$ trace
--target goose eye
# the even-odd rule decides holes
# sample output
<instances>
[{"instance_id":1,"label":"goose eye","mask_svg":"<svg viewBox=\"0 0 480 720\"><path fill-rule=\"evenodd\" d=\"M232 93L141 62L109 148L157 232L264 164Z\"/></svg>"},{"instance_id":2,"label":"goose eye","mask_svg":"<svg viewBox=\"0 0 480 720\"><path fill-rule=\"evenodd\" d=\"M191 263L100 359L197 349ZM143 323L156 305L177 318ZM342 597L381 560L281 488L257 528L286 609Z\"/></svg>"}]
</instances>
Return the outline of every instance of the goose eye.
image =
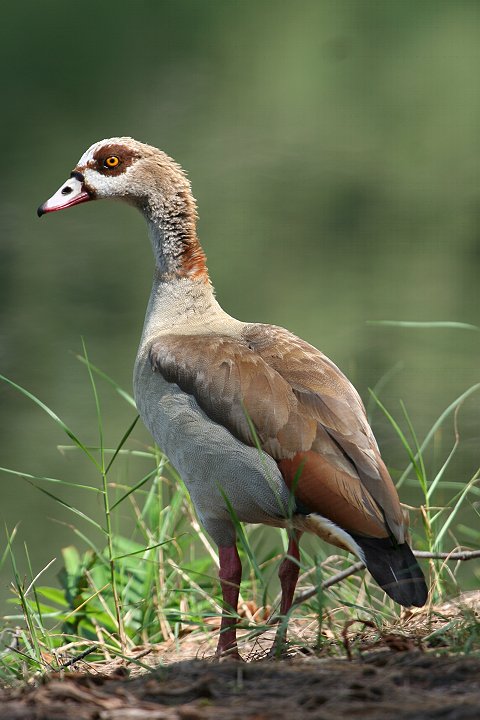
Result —
<instances>
[{"instance_id":1,"label":"goose eye","mask_svg":"<svg viewBox=\"0 0 480 720\"><path fill-rule=\"evenodd\" d=\"M104 162L104 167L108 168L109 169L114 168L118 166L120 161L118 157L116 156L111 156L107 158L106 158Z\"/></svg>"}]
</instances>

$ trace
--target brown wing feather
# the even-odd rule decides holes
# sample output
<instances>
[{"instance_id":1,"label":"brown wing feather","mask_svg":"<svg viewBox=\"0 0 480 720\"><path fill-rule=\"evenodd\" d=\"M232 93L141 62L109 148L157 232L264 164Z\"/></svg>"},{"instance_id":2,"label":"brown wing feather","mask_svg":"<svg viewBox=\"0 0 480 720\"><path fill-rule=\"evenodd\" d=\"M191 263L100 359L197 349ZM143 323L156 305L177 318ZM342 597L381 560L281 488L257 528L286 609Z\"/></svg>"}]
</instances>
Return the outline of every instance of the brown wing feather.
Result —
<instances>
[{"instance_id":1,"label":"brown wing feather","mask_svg":"<svg viewBox=\"0 0 480 720\"><path fill-rule=\"evenodd\" d=\"M161 373L166 380L177 383L183 390L195 397L200 406L209 417L228 428L234 435L247 444L252 445L256 443L255 433L266 451L276 458L283 454L292 454L311 448L316 432L316 421L299 412L299 403L289 384L254 351L249 348L247 344L232 338L218 335L196 336L167 335L152 344L150 352L152 367ZM279 443L278 436L283 429L292 426L284 445ZM251 423L256 430L252 434Z\"/></svg>"},{"instance_id":2,"label":"brown wing feather","mask_svg":"<svg viewBox=\"0 0 480 720\"><path fill-rule=\"evenodd\" d=\"M276 459L287 483L292 482L300 465L304 466L295 493L312 511L320 512L347 529L376 537L386 536L384 514L389 527L399 541L403 542L403 519L396 491L380 456L360 399L354 388L334 364L319 351L281 328L265 325L249 325L240 339L219 335L167 335L152 344L150 355L152 365L167 381L176 383L186 392L194 396L200 406L210 418L226 427L243 442L253 446L259 440L263 449Z\"/></svg>"},{"instance_id":3,"label":"brown wing feather","mask_svg":"<svg viewBox=\"0 0 480 720\"><path fill-rule=\"evenodd\" d=\"M280 327L256 324L247 326L244 335L250 347L258 352L262 358L288 382L304 411L318 422L318 431L311 448L323 455L325 446L324 429L337 446L337 464L342 453L348 458L369 494L382 509L390 529L401 543L405 540L404 519L397 493L387 469L381 458L376 441L367 420L363 404L356 390L333 362L317 349Z\"/></svg>"},{"instance_id":4,"label":"brown wing feather","mask_svg":"<svg viewBox=\"0 0 480 720\"><path fill-rule=\"evenodd\" d=\"M312 511L320 514L350 532L379 538L388 536L383 516L379 508L358 478L333 465L327 458L313 451L297 453L294 458L281 460L278 464L286 483L297 499Z\"/></svg>"}]
</instances>

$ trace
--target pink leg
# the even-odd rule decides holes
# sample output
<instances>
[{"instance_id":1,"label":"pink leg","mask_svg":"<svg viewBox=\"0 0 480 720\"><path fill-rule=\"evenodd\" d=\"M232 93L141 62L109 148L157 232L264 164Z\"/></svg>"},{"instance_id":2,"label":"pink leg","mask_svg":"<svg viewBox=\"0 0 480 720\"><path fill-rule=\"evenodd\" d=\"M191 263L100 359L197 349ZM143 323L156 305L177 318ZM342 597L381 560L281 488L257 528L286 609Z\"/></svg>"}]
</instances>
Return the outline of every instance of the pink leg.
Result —
<instances>
[{"instance_id":1,"label":"pink leg","mask_svg":"<svg viewBox=\"0 0 480 720\"><path fill-rule=\"evenodd\" d=\"M286 616L291 607L300 569L299 564L300 556L299 547L299 543L302 533L296 531L290 536L287 552L287 556L282 562L279 569L279 576L282 592L280 608L280 616ZM275 656L281 655L286 639L286 624L281 619L270 655Z\"/></svg>"},{"instance_id":2,"label":"pink leg","mask_svg":"<svg viewBox=\"0 0 480 720\"><path fill-rule=\"evenodd\" d=\"M290 538L287 552L287 556L283 561L279 569L279 575L282 592L280 611L280 615L286 615L291 607L299 573L299 563L300 557L299 548L299 544L301 533L295 531Z\"/></svg>"},{"instance_id":3,"label":"pink leg","mask_svg":"<svg viewBox=\"0 0 480 720\"><path fill-rule=\"evenodd\" d=\"M225 547L219 547L219 564L220 562L219 575L221 583L223 602L223 608L220 635L216 652L217 656L221 656L226 654L230 657L240 658L237 647L236 634L236 618L240 585L242 573L242 568L236 545Z\"/></svg>"}]
</instances>

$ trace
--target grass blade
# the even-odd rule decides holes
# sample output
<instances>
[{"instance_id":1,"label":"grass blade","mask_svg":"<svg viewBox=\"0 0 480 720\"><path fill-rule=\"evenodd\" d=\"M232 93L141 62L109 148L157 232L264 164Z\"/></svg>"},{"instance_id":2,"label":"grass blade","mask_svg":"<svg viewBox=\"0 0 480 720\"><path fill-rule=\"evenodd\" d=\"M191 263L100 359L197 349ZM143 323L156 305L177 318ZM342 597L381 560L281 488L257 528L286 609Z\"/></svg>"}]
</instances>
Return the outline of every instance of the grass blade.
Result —
<instances>
[{"instance_id":1,"label":"grass blade","mask_svg":"<svg viewBox=\"0 0 480 720\"><path fill-rule=\"evenodd\" d=\"M459 495L452 512L447 519L435 539L433 546L434 551L438 550L441 546L441 542L446 532L447 532L469 492L472 486L477 482L480 477L480 468L479 468Z\"/></svg>"},{"instance_id":2,"label":"grass blade","mask_svg":"<svg viewBox=\"0 0 480 720\"><path fill-rule=\"evenodd\" d=\"M480 389L480 383L473 385L448 406L440 415L430 429L420 447L420 451L422 454L435 435L438 429L449 415L471 395ZM417 459L415 456L400 477L396 484L396 488L400 488L408 476Z\"/></svg>"},{"instance_id":3,"label":"grass blade","mask_svg":"<svg viewBox=\"0 0 480 720\"><path fill-rule=\"evenodd\" d=\"M72 512L85 520L91 524L103 533L105 534L106 532L102 526L80 510L79 510L62 499L50 492L45 489L38 486L27 478L25 478L26 482L27 482L39 491L51 498Z\"/></svg>"},{"instance_id":4,"label":"grass blade","mask_svg":"<svg viewBox=\"0 0 480 720\"><path fill-rule=\"evenodd\" d=\"M157 474L157 468L154 468L141 479L137 484L133 486L123 495L115 502L110 506L110 511L112 511L126 499L130 495L143 486L146 482Z\"/></svg>"},{"instance_id":5,"label":"grass blade","mask_svg":"<svg viewBox=\"0 0 480 720\"><path fill-rule=\"evenodd\" d=\"M415 430L411 421L404 403L400 400L402 411L414 443L416 451L415 456L415 467L418 467L419 471L418 478L425 498L428 499L427 490L428 490L427 475L422 453Z\"/></svg>"},{"instance_id":6,"label":"grass blade","mask_svg":"<svg viewBox=\"0 0 480 720\"><path fill-rule=\"evenodd\" d=\"M174 542L178 540L178 538L188 534L183 532L182 534L174 538L170 538L163 541L147 547L121 555L116 556L112 559L115 561L126 558L141 554L162 546L166 544Z\"/></svg>"},{"instance_id":7,"label":"grass blade","mask_svg":"<svg viewBox=\"0 0 480 720\"><path fill-rule=\"evenodd\" d=\"M136 425L138 421L140 416L138 414L127 430L123 436L119 444L115 450L112 457L109 462L105 470L105 475L107 474L113 463L120 452L123 446L132 432ZM104 450L105 453L105 447Z\"/></svg>"},{"instance_id":8,"label":"grass blade","mask_svg":"<svg viewBox=\"0 0 480 720\"><path fill-rule=\"evenodd\" d=\"M369 389L370 394L389 421L396 432L408 454L410 461L409 468L413 467L420 482L422 482L422 468L417 464L417 460L416 456L411 448L409 443L400 427L394 418L375 394L372 389Z\"/></svg>"},{"instance_id":9,"label":"grass blade","mask_svg":"<svg viewBox=\"0 0 480 720\"><path fill-rule=\"evenodd\" d=\"M53 478L46 476L39 476L2 467L0 467L0 471L20 477L26 480L32 480L43 481L62 485L68 487L79 488L92 491L96 493L101 493L100 489L90 486L77 483L73 483L55 478Z\"/></svg>"},{"instance_id":10,"label":"grass blade","mask_svg":"<svg viewBox=\"0 0 480 720\"><path fill-rule=\"evenodd\" d=\"M75 444L79 448L84 452L95 465L98 469L100 467L97 461L89 451L85 445L81 442L70 428L60 419L58 415L38 398L27 390L6 377L0 374L0 379L8 384L33 402L55 421L55 422L67 435Z\"/></svg>"},{"instance_id":11,"label":"grass blade","mask_svg":"<svg viewBox=\"0 0 480 720\"><path fill-rule=\"evenodd\" d=\"M84 353L85 361L87 368L94 397L97 418L100 450L101 466L101 470L102 474L105 474L105 461L103 435L103 425L101 412L99 399L96 386L91 368L89 362L84 338L82 336L82 345Z\"/></svg>"},{"instance_id":12,"label":"grass blade","mask_svg":"<svg viewBox=\"0 0 480 720\"><path fill-rule=\"evenodd\" d=\"M472 330L478 332L480 331L480 327L466 323L451 321L406 321L384 320L379 320L377 321L366 321L367 325L377 326L402 327L416 329L451 329Z\"/></svg>"},{"instance_id":13,"label":"grass blade","mask_svg":"<svg viewBox=\"0 0 480 720\"><path fill-rule=\"evenodd\" d=\"M111 378L105 373L96 366L88 361L87 359L80 355L76 354L75 357L81 362L85 364L97 375L110 384L121 397L136 410L136 405L135 401L131 395L124 390Z\"/></svg>"}]
</instances>

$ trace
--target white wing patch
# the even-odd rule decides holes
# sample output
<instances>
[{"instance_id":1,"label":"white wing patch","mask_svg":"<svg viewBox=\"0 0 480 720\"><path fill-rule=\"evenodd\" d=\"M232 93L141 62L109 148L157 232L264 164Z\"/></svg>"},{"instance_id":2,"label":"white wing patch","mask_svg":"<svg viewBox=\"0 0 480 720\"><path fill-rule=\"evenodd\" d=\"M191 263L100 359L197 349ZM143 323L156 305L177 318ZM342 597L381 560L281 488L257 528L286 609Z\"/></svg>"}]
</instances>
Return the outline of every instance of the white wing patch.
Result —
<instances>
[{"instance_id":1,"label":"white wing patch","mask_svg":"<svg viewBox=\"0 0 480 720\"><path fill-rule=\"evenodd\" d=\"M345 549L356 555L366 565L364 552L350 534L344 530L327 518L317 513L312 513L306 516L294 515L293 520L294 527L315 534L329 543Z\"/></svg>"}]
</instances>

